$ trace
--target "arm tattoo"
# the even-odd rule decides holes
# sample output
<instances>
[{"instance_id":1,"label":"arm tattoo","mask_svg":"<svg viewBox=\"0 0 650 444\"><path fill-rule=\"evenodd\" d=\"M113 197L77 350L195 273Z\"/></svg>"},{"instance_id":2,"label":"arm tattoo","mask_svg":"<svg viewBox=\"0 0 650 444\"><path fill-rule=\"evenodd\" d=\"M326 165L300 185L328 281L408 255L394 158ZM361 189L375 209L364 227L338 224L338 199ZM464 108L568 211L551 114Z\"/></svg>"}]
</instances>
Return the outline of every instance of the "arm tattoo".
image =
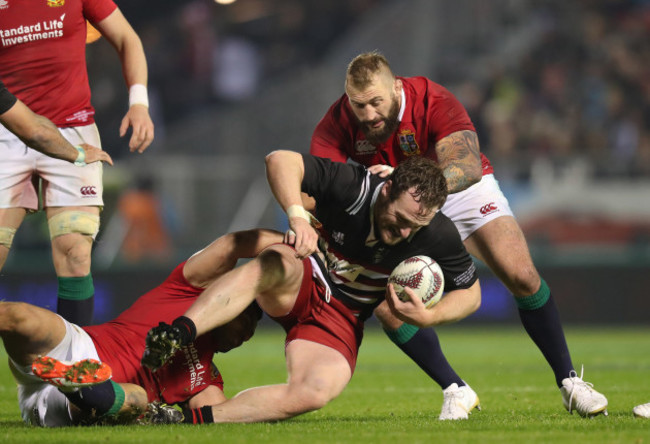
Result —
<instances>
[{"instance_id":1,"label":"arm tattoo","mask_svg":"<svg viewBox=\"0 0 650 444\"><path fill-rule=\"evenodd\" d=\"M482 174L482 167L479 144L476 132L465 130L452 133L438 141L435 147L439 165L443 169L443 173L447 180L449 193L455 193L463 190L480 181Z\"/></svg>"}]
</instances>

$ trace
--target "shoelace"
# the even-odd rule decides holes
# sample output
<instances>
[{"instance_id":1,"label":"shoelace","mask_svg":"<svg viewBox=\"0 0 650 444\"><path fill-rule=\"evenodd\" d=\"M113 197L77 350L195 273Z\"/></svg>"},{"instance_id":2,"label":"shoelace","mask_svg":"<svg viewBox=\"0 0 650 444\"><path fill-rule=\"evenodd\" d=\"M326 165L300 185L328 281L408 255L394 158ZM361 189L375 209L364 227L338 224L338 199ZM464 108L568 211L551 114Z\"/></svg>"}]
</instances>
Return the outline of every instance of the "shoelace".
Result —
<instances>
[{"instance_id":1,"label":"shoelace","mask_svg":"<svg viewBox=\"0 0 650 444\"><path fill-rule=\"evenodd\" d=\"M459 387L458 389L445 393L443 406L447 412L451 412L452 408L452 405L459 405L455 400L464 398L464 393Z\"/></svg>"},{"instance_id":2,"label":"shoelace","mask_svg":"<svg viewBox=\"0 0 650 444\"><path fill-rule=\"evenodd\" d=\"M593 390L593 384L585 381L582 379L584 371L584 364L581 368L581 373L579 377L578 377L576 372L573 370L570 372L569 377L572 382L572 387L569 399L569 413L572 413L572 402L576 386L579 386L585 388L589 391Z\"/></svg>"}]
</instances>

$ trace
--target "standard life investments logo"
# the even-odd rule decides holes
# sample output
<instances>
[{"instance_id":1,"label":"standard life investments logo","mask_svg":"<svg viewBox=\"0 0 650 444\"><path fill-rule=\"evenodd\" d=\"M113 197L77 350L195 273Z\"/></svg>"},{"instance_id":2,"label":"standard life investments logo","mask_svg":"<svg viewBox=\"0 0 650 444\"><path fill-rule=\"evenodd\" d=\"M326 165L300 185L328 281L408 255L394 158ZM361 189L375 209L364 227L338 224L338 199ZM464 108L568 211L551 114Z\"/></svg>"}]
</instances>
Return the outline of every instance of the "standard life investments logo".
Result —
<instances>
[{"instance_id":1,"label":"standard life investments logo","mask_svg":"<svg viewBox=\"0 0 650 444\"><path fill-rule=\"evenodd\" d=\"M31 25L21 25L15 28L4 29L0 29L0 41L3 47L8 47L24 43L41 40L59 38L63 36L63 30L65 14L62 14L59 19L53 19L41 21Z\"/></svg>"}]
</instances>

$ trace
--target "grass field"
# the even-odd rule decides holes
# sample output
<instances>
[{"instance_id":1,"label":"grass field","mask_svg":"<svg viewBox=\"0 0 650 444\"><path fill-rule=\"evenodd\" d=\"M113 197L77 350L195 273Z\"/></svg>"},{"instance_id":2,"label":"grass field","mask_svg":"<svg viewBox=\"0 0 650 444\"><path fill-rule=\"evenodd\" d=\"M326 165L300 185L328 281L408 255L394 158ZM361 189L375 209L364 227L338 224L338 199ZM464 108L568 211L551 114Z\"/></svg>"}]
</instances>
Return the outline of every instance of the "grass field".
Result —
<instances>
[{"instance_id":1,"label":"grass field","mask_svg":"<svg viewBox=\"0 0 650 444\"><path fill-rule=\"evenodd\" d=\"M133 443L255 443L260 442L299 443L448 443L650 443L650 420L634 418L631 412L633 405L650 401L650 327L616 328L611 327L566 329L575 365L585 364L585 379L609 397L609 416L587 420L566 412L548 366L521 328L472 327L468 328L446 327L438 330L449 360L480 395L483 411L472 414L469 421L437 422L442 400L441 391L412 363L376 329L368 329L361 351L357 370L349 386L340 397L321 410L281 423L196 426L136 426L51 429L47 430L27 427L20 420L13 380L6 365L0 367L0 437L3 443L37 442L42 443L126 442ZM226 394L230 396L249 386L283 382L286 378L283 356L283 337L280 329L271 327L260 332L242 348L217 358L217 362L226 382Z\"/></svg>"}]
</instances>

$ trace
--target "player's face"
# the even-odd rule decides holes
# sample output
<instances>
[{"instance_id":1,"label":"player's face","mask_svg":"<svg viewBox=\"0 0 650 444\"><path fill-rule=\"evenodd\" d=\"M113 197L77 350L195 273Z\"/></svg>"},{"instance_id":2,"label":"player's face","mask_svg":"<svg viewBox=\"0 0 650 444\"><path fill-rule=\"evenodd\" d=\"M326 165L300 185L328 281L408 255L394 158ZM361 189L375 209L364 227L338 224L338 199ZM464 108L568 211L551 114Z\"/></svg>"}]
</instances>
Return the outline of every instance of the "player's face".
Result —
<instances>
[{"instance_id":1,"label":"player's face","mask_svg":"<svg viewBox=\"0 0 650 444\"><path fill-rule=\"evenodd\" d=\"M356 89L348 83L346 90L351 108L359 126L369 142L375 145L386 142L399 126L399 115L401 95L401 82L397 80L387 80L378 74L370 85L363 89Z\"/></svg>"},{"instance_id":2,"label":"player's face","mask_svg":"<svg viewBox=\"0 0 650 444\"><path fill-rule=\"evenodd\" d=\"M384 244L389 245L394 245L408 238L413 235L419 230L429 224L435 215L437 208L427 209L423 207L413 193L414 189L410 190L401 194L396 200L391 202L388 198L387 188L385 185L381 197L375 206L375 233ZM389 182L386 186L390 186Z\"/></svg>"}]
</instances>

